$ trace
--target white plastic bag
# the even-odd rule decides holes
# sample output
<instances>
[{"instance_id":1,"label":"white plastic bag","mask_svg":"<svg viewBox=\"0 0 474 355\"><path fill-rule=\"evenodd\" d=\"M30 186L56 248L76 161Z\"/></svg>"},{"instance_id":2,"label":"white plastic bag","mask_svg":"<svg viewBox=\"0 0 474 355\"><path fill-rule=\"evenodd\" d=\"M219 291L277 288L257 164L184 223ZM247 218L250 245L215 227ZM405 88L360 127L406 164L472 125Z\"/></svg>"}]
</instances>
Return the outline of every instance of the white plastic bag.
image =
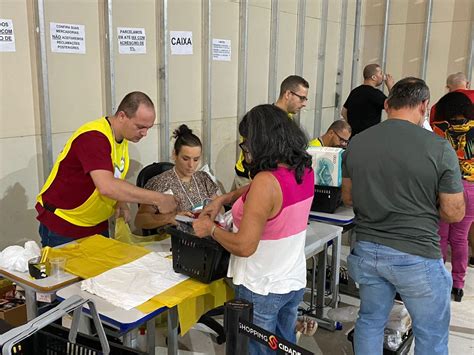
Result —
<instances>
[{"instance_id":1,"label":"white plastic bag","mask_svg":"<svg viewBox=\"0 0 474 355\"><path fill-rule=\"evenodd\" d=\"M32 241L26 242L24 247L19 246L15 245L5 248L0 254L0 267L6 269L14 271L24 272L28 272L28 261L32 258L40 256L41 252L39 247L36 242Z\"/></svg>"},{"instance_id":2,"label":"white plastic bag","mask_svg":"<svg viewBox=\"0 0 474 355\"><path fill-rule=\"evenodd\" d=\"M337 308L329 310L328 312L328 316L330 320L341 322L355 322L358 316L359 307L351 306L347 306L345 307Z\"/></svg>"}]
</instances>

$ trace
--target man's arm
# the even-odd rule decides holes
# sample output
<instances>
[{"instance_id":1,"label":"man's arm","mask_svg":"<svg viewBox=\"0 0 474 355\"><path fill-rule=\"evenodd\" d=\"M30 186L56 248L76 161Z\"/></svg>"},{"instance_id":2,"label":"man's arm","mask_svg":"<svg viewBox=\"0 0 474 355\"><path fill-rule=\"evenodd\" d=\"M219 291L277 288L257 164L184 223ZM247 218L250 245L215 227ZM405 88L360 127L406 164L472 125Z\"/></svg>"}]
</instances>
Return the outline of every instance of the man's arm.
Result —
<instances>
[{"instance_id":1,"label":"man's arm","mask_svg":"<svg viewBox=\"0 0 474 355\"><path fill-rule=\"evenodd\" d=\"M135 218L135 226L142 229L151 229L160 227L169 224L176 224L175 215L176 217L176 212L166 213L157 213L154 207L150 205L141 204Z\"/></svg>"},{"instance_id":2,"label":"man's arm","mask_svg":"<svg viewBox=\"0 0 474 355\"><path fill-rule=\"evenodd\" d=\"M453 223L460 222L464 218L465 212L465 204L463 192L457 193L439 193L439 204L440 202L439 210L440 218L445 222L449 223Z\"/></svg>"},{"instance_id":3,"label":"man's arm","mask_svg":"<svg viewBox=\"0 0 474 355\"><path fill-rule=\"evenodd\" d=\"M347 110L344 106L341 111L341 116L342 116L344 120L348 122L347 111Z\"/></svg>"},{"instance_id":4,"label":"man's arm","mask_svg":"<svg viewBox=\"0 0 474 355\"><path fill-rule=\"evenodd\" d=\"M115 178L112 172L107 170L91 170L90 174L93 181L100 194L113 200L152 205L157 206L162 213L166 213L173 212L176 208L176 202L174 196L140 188L126 181Z\"/></svg>"},{"instance_id":5,"label":"man's arm","mask_svg":"<svg viewBox=\"0 0 474 355\"><path fill-rule=\"evenodd\" d=\"M390 92L394 84L394 80L391 74L386 74L385 83L386 86L389 92Z\"/></svg>"},{"instance_id":6,"label":"man's arm","mask_svg":"<svg viewBox=\"0 0 474 355\"><path fill-rule=\"evenodd\" d=\"M352 198L352 180L349 178L343 178L342 181L342 198L344 205L348 206L352 206L353 205Z\"/></svg>"}]
</instances>

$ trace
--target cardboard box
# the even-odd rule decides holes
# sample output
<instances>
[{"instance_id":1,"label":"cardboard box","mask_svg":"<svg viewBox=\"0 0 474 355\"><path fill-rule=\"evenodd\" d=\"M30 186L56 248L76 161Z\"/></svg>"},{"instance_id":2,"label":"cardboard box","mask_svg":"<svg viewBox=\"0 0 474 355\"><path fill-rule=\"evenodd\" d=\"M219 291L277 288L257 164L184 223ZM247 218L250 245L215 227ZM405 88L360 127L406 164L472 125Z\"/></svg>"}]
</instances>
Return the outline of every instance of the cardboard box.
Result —
<instances>
[{"instance_id":1,"label":"cardboard box","mask_svg":"<svg viewBox=\"0 0 474 355\"><path fill-rule=\"evenodd\" d=\"M15 327L25 324L27 321L27 317L26 306L23 300L4 300L9 302L3 305L0 305L0 319L2 319L11 325ZM12 303L15 306L11 307Z\"/></svg>"},{"instance_id":2,"label":"cardboard box","mask_svg":"<svg viewBox=\"0 0 474 355\"><path fill-rule=\"evenodd\" d=\"M322 147L309 147L307 150L312 157L312 165L315 175L315 185L322 186L340 187L342 183L342 158L343 150L342 148Z\"/></svg>"}]
</instances>

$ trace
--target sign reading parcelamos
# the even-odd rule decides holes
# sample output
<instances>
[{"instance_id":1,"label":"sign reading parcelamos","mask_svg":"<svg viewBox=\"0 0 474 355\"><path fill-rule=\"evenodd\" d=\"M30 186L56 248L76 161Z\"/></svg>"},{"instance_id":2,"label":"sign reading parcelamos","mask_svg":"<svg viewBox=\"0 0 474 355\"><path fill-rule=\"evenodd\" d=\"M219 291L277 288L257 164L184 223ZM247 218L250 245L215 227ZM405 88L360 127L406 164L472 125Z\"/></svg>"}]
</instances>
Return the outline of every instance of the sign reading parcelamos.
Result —
<instances>
[{"instance_id":1,"label":"sign reading parcelamos","mask_svg":"<svg viewBox=\"0 0 474 355\"><path fill-rule=\"evenodd\" d=\"M136 28L118 27L117 30L119 54L146 54L146 36L144 28Z\"/></svg>"},{"instance_id":2,"label":"sign reading parcelamos","mask_svg":"<svg viewBox=\"0 0 474 355\"><path fill-rule=\"evenodd\" d=\"M51 52L61 53L84 54L86 53L85 38L85 26L78 24L68 24L56 23L50 22L51 48Z\"/></svg>"},{"instance_id":3,"label":"sign reading parcelamos","mask_svg":"<svg viewBox=\"0 0 474 355\"><path fill-rule=\"evenodd\" d=\"M192 32L190 31L170 31L170 37L171 55L192 55L193 51Z\"/></svg>"}]
</instances>

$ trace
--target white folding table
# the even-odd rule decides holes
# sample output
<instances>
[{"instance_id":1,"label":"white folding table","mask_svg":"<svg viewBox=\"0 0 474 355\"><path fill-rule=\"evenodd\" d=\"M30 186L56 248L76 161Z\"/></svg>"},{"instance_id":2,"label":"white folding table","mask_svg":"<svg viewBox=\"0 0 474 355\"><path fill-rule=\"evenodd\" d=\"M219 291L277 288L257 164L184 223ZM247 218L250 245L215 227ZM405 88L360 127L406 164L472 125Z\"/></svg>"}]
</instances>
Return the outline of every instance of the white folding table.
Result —
<instances>
[{"instance_id":1,"label":"white folding table","mask_svg":"<svg viewBox=\"0 0 474 355\"><path fill-rule=\"evenodd\" d=\"M329 330L336 330L336 323L324 317L323 312L325 305L326 277L326 261L328 253L328 246L332 244L331 279L331 288L332 294L331 301L329 305L333 308L337 308L338 297L339 293L339 276L340 260L341 240L343 227L318 222L310 221L308 225L305 247L305 253L306 259L312 259L313 264L312 273L310 307L306 312L310 314L314 314L317 319L320 326ZM314 307L314 294L316 288L316 307ZM316 264L318 272L316 281Z\"/></svg>"}]
</instances>

